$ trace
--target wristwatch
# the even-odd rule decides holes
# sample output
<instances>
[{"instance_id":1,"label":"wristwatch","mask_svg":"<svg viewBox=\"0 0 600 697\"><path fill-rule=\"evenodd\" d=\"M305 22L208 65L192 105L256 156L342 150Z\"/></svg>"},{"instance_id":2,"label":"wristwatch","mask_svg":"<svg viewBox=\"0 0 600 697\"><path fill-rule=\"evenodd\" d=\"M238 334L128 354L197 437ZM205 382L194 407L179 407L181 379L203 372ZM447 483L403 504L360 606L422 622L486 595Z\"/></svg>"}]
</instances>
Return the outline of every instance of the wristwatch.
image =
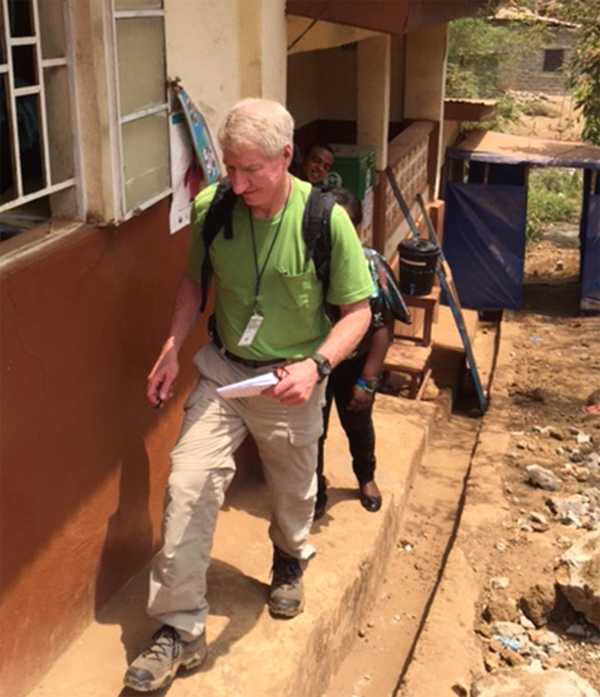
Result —
<instances>
[{"instance_id":1,"label":"wristwatch","mask_svg":"<svg viewBox=\"0 0 600 697\"><path fill-rule=\"evenodd\" d=\"M316 353L311 356L311 358L316 364L319 377L318 380L319 384L321 382L331 374L332 370L332 366L330 362L326 357L318 353Z\"/></svg>"}]
</instances>

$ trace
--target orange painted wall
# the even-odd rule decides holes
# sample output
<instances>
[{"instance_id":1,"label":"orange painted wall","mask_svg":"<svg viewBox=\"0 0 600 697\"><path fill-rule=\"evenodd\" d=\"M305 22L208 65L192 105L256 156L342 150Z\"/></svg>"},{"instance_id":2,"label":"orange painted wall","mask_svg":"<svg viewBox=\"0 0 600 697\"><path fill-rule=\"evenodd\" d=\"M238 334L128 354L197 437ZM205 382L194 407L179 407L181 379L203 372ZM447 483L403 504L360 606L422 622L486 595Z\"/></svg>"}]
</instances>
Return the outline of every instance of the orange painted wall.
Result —
<instances>
[{"instance_id":1,"label":"orange painted wall","mask_svg":"<svg viewBox=\"0 0 600 697\"><path fill-rule=\"evenodd\" d=\"M59 242L5 267L0 274L0 467L0 683L7 696L19 697L36 682L53 660L88 623L107 598L147 563L159 539L169 451L178 433L183 398L194 380L190 356L205 338L199 331L185 346L178 397L158 413L144 401L145 379L168 328L176 289L185 261L190 232L168 235L168 204L164 202L118 228L83 228Z\"/></svg>"}]
</instances>

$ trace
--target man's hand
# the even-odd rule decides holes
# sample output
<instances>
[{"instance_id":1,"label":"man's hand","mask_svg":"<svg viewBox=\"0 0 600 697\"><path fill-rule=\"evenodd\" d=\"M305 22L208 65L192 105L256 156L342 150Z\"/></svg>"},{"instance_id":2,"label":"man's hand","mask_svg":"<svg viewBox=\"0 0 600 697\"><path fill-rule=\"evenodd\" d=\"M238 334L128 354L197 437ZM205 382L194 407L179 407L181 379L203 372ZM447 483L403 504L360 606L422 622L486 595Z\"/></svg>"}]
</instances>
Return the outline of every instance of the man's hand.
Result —
<instances>
[{"instance_id":1,"label":"man's hand","mask_svg":"<svg viewBox=\"0 0 600 697\"><path fill-rule=\"evenodd\" d=\"M357 412L368 408L373 403L374 394L361 389L358 385L353 385L353 395L347 407L349 411Z\"/></svg>"},{"instance_id":2,"label":"man's hand","mask_svg":"<svg viewBox=\"0 0 600 697\"><path fill-rule=\"evenodd\" d=\"M277 369L276 373L280 383L262 393L263 395L271 397L278 400L283 404L290 406L301 405L308 401L312 393L314 387L318 379L318 373L316 363L311 359L305 359L305 360L289 364L283 368Z\"/></svg>"},{"instance_id":3,"label":"man's hand","mask_svg":"<svg viewBox=\"0 0 600 697\"><path fill-rule=\"evenodd\" d=\"M166 341L159 357L148 376L147 390L146 392L149 402L155 407L159 407L168 399L172 398L175 380L179 372L179 368L177 352L172 337Z\"/></svg>"}]
</instances>

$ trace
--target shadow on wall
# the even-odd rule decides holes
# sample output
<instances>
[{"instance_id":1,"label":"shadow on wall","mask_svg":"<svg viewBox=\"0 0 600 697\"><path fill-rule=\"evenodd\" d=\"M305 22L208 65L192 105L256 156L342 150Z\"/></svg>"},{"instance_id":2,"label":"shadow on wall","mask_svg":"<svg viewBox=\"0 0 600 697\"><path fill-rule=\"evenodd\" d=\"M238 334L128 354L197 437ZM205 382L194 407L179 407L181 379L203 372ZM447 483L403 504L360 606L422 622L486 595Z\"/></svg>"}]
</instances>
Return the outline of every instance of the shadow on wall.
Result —
<instances>
[{"instance_id":1,"label":"shadow on wall","mask_svg":"<svg viewBox=\"0 0 600 697\"><path fill-rule=\"evenodd\" d=\"M96 583L95 606L97 612L117 589L133 568L142 568L151 556L153 551L153 528L148 506L150 489L149 461L143 444L140 440L135 452L130 453L131 457L120 463L119 497L117 510L109 519L104 545L100 556ZM131 526L132 511L136 511L136 515Z\"/></svg>"}]
</instances>

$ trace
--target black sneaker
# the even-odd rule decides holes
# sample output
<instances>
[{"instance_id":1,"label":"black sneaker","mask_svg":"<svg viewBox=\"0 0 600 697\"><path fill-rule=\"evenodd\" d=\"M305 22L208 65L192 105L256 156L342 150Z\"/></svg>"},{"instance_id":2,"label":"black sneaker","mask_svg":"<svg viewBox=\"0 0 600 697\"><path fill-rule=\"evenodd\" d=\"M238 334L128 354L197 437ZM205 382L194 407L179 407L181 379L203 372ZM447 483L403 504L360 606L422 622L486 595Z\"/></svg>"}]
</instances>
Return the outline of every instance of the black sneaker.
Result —
<instances>
[{"instance_id":1,"label":"black sneaker","mask_svg":"<svg viewBox=\"0 0 600 697\"><path fill-rule=\"evenodd\" d=\"M302 577L303 571L299 560L286 554L275 547L274 552L271 584L268 603L271 614L277 617L292 618L301 613L304 608L304 599Z\"/></svg>"},{"instance_id":2,"label":"black sneaker","mask_svg":"<svg viewBox=\"0 0 600 697\"><path fill-rule=\"evenodd\" d=\"M206 638L204 633L199 637L189 642L183 641L176 629L164 624L152 637L152 644L139 655L128 668L124 678L124 684L131 689L142 692L154 691L166 687L171 683L180 667L188 670L200 666L207 654Z\"/></svg>"}]
</instances>

